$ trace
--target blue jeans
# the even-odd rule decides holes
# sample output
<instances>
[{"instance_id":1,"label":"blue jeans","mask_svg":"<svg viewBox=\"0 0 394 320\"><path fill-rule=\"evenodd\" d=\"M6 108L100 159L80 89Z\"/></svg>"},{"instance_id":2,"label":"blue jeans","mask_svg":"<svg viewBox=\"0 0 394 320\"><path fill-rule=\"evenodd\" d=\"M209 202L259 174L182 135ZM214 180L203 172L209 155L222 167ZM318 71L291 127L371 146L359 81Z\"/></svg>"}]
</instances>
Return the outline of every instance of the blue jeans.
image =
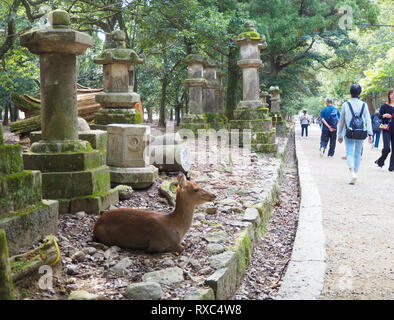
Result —
<instances>
[{"instance_id":1,"label":"blue jeans","mask_svg":"<svg viewBox=\"0 0 394 320\"><path fill-rule=\"evenodd\" d=\"M363 144L364 140L349 139L345 135L344 139L346 148L346 157L349 170L352 167L357 174L360 165L363 146Z\"/></svg>"},{"instance_id":2,"label":"blue jeans","mask_svg":"<svg viewBox=\"0 0 394 320\"><path fill-rule=\"evenodd\" d=\"M305 136L304 135L304 130L305 132L306 137L308 137L308 124L301 124L302 131L301 132L301 137Z\"/></svg>"},{"instance_id":3,"label":"blue jeans","mask_svg":"<svg viewBox=\"0 0 394 320\"><path fill-rule=\"evenodd\" d=\"M373 139L372 143L374 143L375 148L378 148L379 143L380 139L381 131L379 128L379 130L373 131Z\"/></svg>"}]
</instances>

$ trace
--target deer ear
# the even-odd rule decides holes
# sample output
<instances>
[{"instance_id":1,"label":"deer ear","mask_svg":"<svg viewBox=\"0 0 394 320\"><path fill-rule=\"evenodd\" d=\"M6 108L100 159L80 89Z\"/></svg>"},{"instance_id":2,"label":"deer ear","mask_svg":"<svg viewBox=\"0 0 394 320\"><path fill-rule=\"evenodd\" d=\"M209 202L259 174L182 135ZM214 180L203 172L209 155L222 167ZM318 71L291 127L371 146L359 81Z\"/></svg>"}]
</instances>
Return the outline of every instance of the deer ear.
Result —
<instances>
[{"instance_id":1,"label":"deer ear","mask_svg":"<svg viewBox=\"0 0 394 320\"><path fill-rule=\"evenodd\" d=\"M178 185L180 188L184 188L186 185L186 178L184 174L182 173L181 172L178 176Z\"/></svg>"}]
</instances>

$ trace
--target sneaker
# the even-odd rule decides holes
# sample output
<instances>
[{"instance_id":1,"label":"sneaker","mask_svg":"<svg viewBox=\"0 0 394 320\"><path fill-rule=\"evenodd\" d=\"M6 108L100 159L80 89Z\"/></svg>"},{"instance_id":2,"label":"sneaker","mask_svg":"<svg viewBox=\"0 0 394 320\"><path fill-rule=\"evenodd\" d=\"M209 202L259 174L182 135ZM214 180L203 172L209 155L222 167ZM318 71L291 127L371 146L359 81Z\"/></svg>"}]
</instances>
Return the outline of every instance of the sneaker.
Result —
<instances>
[{"instance_id":1,"label":"sneaker","mask_svg":"<svg viewBox=\"0 0 394 320\"><path fill-rule=\"evenodd\" d=\"M349 184L353 184L352 185L356 183L357 177L357 175L353 170L350 175L351 175L351 179L349 183Z\"/></svg>"},{"instance_id":2,"label":"sneaker","mask_svg":"<svg viewBox=\"0 0 394 320\"><path fill-rule=\"evenodd\" d=\"M384 167L382 166L384 165L380 165L377 159L374 163L380 168Z\"/></svg>"},{"instance_id":3,"label":"sneaker","mask_svg":"<svg viewBox=\"0 0 394 320\"><path fill-rule=\"evenodd\" d=\"M320 148L320 157L323 157L325 150L324 148Z\"/></svg>"}]
</instances>

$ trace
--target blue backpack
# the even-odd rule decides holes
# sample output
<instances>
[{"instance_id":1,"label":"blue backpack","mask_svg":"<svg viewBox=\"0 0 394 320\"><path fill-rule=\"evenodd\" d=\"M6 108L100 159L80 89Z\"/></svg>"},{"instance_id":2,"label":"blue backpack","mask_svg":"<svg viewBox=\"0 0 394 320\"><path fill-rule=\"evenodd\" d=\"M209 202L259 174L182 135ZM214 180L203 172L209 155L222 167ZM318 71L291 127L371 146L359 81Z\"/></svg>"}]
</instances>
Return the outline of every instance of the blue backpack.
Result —
<instances>
[{"instance_id":1,"label":"blue backpack","mask_svg":"<svg viewBox=\"0 0 394 320\"><path fill-rule=\"evenodd\" d=\"M329 118L327 122L330 126L336 129L337 128L338 118L338 114L337 109L334 108L331 112Z\"/></svg>"},{"instance_id":2,"label":"blue backpack","mask_svg":"<svg viewBox=\"0 0 394 320\"><path fill-rule=\"evenodd\" d=\"M372 115L372 127L373 131L378 131L380 126L382 122L381 123L381 119L379 119L379 115L375 113L375 114Z\"/></svg>"}]
</instances>

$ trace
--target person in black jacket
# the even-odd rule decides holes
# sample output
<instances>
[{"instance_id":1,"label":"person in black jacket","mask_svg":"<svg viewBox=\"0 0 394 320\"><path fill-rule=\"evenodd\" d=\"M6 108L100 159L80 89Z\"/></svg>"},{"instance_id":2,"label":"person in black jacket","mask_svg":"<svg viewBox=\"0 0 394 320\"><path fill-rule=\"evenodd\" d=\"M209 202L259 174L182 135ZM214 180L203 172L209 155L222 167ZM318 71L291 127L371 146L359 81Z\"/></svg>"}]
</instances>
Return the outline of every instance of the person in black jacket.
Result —
<instances>
[{"instance_id":1,"label":"person in black jacket","mask_svg":"<svg viewBox=\"0 0 394 320\"><path fill-rule=\"evenodd\" d=\"M378 166L382 168L387 157L390 152L391 151L391 155L390 159L389 170L390 172L394 171L394 152L393 154L394 146L394 119L393 121L394 113L394 90L392 87L388 93L388 102L383 104L380 109L379 113L379 117L382 121L382 124L388 124L390 128L387 130L382 129L383 147L381 157L375 161ZM391 144L391 150L390 149Z\"/></svg>"}]
</instances>

